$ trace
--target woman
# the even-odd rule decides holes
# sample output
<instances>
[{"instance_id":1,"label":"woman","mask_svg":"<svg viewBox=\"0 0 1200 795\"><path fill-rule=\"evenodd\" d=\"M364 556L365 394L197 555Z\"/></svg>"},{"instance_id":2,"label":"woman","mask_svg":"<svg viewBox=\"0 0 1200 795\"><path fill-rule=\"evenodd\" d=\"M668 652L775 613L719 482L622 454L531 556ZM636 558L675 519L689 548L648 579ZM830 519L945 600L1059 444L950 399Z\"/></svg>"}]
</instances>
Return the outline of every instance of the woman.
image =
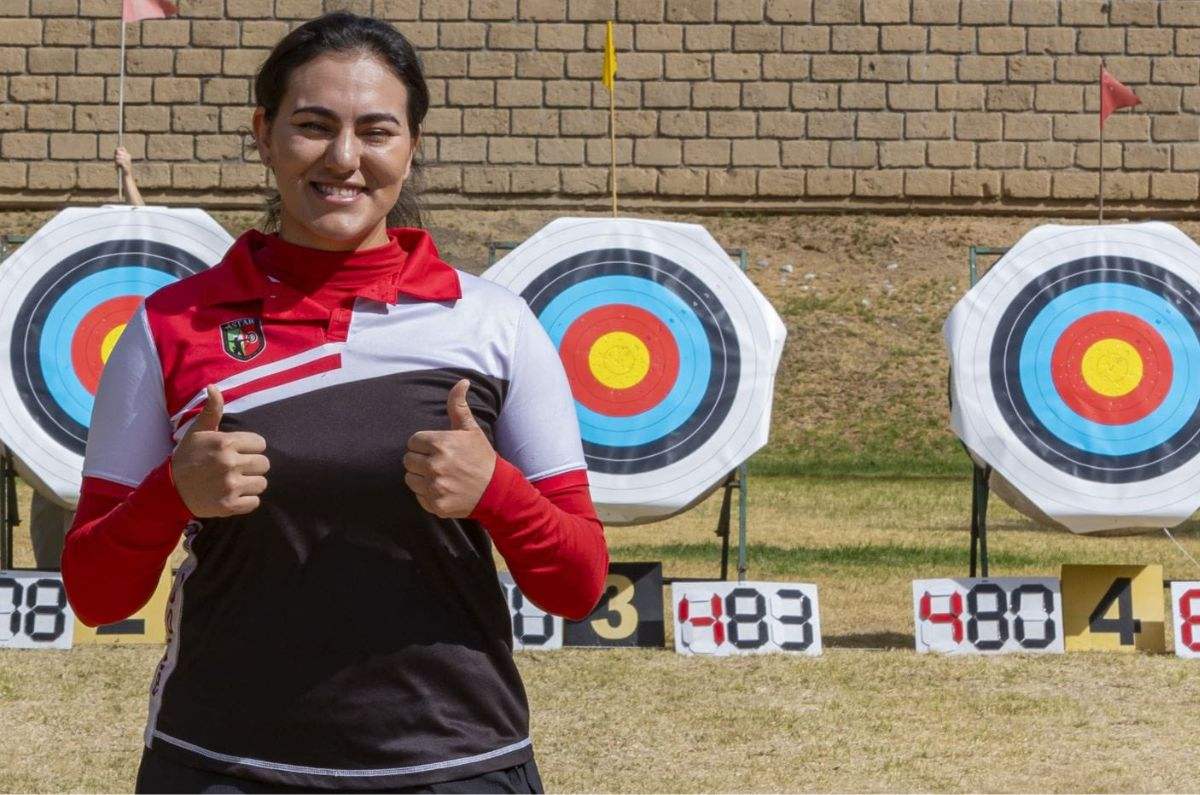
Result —
<instances>
[{"instance_id":1,"label":"woman","mask_svg":"<svg viewBox=\"0 0 1200 795\"><path fill-rule=\"evenodd\" d=\"M584 617L600 597L607 564L602 528L591 504L572 398L554 347L524 303L513 294L444 264L417 220L408 182L429 98L418 60L405 38L386 23L339 12L305 23L279 42L257 75L254 129L258 151L276 178L278 235L246 231L216 267L162 289L144 301L110 357L96 399L79 512L64 551L63 576L75 611L89 625L119 620L144 604L182 532L189 557L178 572L168 609L169 645L154 679L138 791L401 790L498 792L539 790L523 687L511 655L511 627L491 555L493 542L526 595L545 609L571 617Z\"/></svg>"}]
</instances>

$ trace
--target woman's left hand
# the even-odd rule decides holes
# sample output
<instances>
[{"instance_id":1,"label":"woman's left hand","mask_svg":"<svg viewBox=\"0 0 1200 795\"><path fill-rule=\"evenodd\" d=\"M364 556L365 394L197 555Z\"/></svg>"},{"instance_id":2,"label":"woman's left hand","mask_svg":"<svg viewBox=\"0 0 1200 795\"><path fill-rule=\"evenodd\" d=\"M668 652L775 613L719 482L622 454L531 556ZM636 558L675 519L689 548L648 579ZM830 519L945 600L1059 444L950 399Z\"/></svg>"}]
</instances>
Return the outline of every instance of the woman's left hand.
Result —
<instances>
[{"instance_id":1,"label":"woman's left hand","mask_svg":"<svg viewBox=\"0 0 1200 795\"><path fill-rule=\"evenodd\" d=\"M463 378L449 392L447 407L451 428L447 431L420 431L410 436L403 462L406 470L405 481L424 509L442 518L465 518L471 514L489 483L495 470L496 454L487 438L474 419L466 399L470 381Z\"/></svg>"}]
</instances>

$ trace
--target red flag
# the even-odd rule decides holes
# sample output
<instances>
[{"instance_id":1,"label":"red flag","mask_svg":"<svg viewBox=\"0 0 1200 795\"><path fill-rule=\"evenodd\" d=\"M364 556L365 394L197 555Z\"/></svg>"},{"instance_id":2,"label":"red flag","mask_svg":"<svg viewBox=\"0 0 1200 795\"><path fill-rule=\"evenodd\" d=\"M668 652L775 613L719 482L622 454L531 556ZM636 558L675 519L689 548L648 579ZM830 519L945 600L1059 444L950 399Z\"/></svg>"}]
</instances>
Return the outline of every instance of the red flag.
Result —
<instances>
[{"instance_id":1,"label":"red flag","mask_svg":"<svg viewBox=\"0 0 1200 795\"><path fill-rule=\"evenodd\" d=\"M155 19L178 15L178 9L171 0L123 0L123 22L132 22L147 19Z\"/></svg>"},{"instance_id":2,"label":"red flag","mask_svg":"<svg viewBox=\"0 0 1200 795\"><path fill-rule=\"evenodd\" d=\"M1100 124L1102 128L1106 118L1117 109L1139 105L1141 101L1133 91L1118 81L1102 67L1100 81Z\"/></svg>"}]
</instances>

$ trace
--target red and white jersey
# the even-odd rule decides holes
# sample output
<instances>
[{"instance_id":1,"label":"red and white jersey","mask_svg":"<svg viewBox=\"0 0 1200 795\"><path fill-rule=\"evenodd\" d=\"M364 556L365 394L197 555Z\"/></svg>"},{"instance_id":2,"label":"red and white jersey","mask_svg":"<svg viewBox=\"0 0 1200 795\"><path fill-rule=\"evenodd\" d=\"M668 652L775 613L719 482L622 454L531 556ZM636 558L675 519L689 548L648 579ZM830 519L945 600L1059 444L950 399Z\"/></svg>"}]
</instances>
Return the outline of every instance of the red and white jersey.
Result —
<instances>
[{"instance_id":1,"label":"red and white jersey","mask_svg":"<svg viewBox=\"0 0 1200 795\"><path fill-rule=\"evenodd\" d=\"M469 407L500 456L531 482L586 469L573 401L557 351L521 298L442 262L427 235L418 229L388 230L407 256L395 275L364 289L349 307L332 309L266 275L254 261L280 242L252 230L240 237L219 266L164 288L144 300L109 358L96 398L83 476L135 488L166 460L204 401L206 384L215 384L225 396L224 431L254 431L266 439L271 467L261 506L247 515L190 522L184 536L189 557L177 574L169 612L169 645L153 683L146 743L191 765L298 787L389 788L464 777L517 764L531 757L526 696L511 655L511 626L492 558L489 534L477 521L438 518L424 511L404 483L403 454L413 432L449 428L445 406L449 390L461 377L470 379Z\"/></svg>"}]
</instances>

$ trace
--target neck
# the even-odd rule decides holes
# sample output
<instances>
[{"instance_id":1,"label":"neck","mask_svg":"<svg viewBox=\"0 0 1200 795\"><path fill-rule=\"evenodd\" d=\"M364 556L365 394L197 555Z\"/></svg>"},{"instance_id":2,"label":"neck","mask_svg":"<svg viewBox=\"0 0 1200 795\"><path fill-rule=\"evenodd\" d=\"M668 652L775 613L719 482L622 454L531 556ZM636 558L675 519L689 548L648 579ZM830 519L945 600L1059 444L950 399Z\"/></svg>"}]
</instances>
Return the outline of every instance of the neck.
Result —
<instances>
[{"instance_id":1,"label":"neck","mask_svg":"<svg viewBox=\"0 0 1200 795\"><path fill-rule=\"evenodd\" d=\"M374 228L360 235L342 239L327 238L313 233L285 216L280 220L279 239L291 244L319 250L335 252L342 251L354 251L386 245L389 241L386 225L386 219L382 219Z\"/></svg>"}]
</instances>

